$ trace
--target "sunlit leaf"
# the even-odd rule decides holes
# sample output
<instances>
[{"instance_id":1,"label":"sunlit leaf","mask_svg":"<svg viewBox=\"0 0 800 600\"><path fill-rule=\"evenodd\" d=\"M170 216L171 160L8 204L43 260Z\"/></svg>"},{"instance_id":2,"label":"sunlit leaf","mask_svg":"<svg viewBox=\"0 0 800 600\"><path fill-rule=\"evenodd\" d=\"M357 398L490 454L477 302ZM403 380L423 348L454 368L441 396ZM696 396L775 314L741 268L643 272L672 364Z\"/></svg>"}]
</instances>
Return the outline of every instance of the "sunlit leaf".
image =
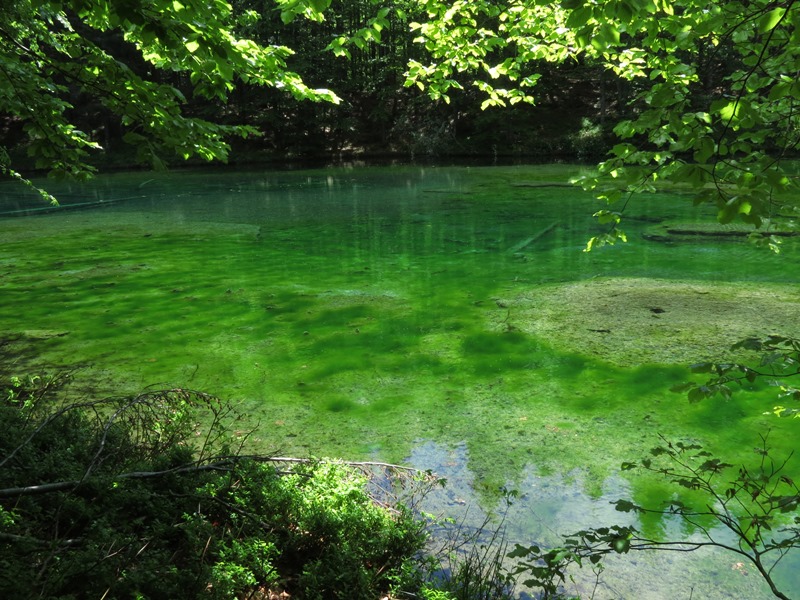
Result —
<instances>
[{"instance_id":1,"label":"sunlit leaf","mask_svg":"<svg viewBox=\"0 0 800 600\"><path fill-rule=\"evenodd\" d=\"M765 33L770 31L775 28L778 23L783 19L787 9L784 7L777 7L764 15L759 21L759 26L758 28L760 33Z\"/></svg>"}]
</instances>

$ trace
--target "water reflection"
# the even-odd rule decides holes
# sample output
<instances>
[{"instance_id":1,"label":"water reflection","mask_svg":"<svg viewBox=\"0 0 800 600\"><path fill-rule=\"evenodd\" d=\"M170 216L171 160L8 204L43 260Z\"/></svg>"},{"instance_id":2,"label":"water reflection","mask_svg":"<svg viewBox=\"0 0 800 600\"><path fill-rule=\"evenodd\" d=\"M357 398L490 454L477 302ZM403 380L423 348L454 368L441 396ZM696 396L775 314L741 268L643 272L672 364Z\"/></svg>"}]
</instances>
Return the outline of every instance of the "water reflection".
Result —
<instances>
[{"instance_id":1,"label":"water reflection","mask_svg":"<svg viewBox=\"0 0 800 600\"><path fill-rule=\"evenodd\" d=\"M632 495L629 483L617 476L607 477L600 488L591 494L581 471L554 475L542 475L533 467L528 467L524 476L514 487L521 492L508 506L500 496L488 514L486 505L477 502L474 492L477 482L468 467L469 457L465 443L446 447L431 441L421 441L412 451L408 463L423 470L429 469L447 479L447 487L434 489L420 508L429 513L452 520L453 524L443 527L438 534L442 540L452 537L455 529L471 534L482 528L484 533L478 537L484 543L495 538L494 532L500 527L508 547L536 545L544 549L557 547L565 535L589 528L616 525L642 527L633 515L616 511L612 502ZM564 588L565 594L600 600L638 598L652 600L673 600L677 598L702 598L706 600L741 598L764 600L774 597L753 567L734 553L716 548L702 548L691 552L632 552L626 555L612 555L603 559L605 570L596 572L588 563L581 569L572 568ZM702 542L707 541L699 531L688 531L679 519L670 519L661 523L660 539ZM786 591L792 588L790 581L800 564L800 557L790 557L773 574ZM720 527L710 531L716 540L735 546L736 540ZM535 597L537 592L520 585L516 591L520 598ZM506 568L512 569L516 562L507 558Z\"/></svg>"}]
</instances>

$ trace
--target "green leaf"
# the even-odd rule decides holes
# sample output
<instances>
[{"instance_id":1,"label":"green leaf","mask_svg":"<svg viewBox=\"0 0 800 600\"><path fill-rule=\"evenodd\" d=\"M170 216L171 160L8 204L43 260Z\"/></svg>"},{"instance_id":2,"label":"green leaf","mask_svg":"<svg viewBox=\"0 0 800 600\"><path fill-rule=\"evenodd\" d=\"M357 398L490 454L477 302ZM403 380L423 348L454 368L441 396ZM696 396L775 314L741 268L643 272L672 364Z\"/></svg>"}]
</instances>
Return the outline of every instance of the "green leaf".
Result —
<instances>
[{"instance_id":1,"label":"green leaf","mask_svg":"<svg viewBox=\"0 0 800 600\"><path fill-rule=\"evenodd\" d=\"M618 538L612 541L611 545L616 553L627 553L630 549L631 544L630 539L626 538Z\"/></svg>"},{"instance_id":2,"label":"green leaf","mask_svg":"<svg viewBox=\"0 0 800 600\"><path fill-rule=\"evenodd\" d=\"M710 391L707 386L698 386L698 387L691 389L688 394L688 399L690 403L696 403L701 401L709 396Z\"/></svg>"},{"instance_id":3,"label":"green leaf","mask_svg":"<svg viewBox=\"0 0 800 600\"><path fill-rule=\"evenodd\" d=\"M329 8L332 0L308 0L309 3L312 9L318 12L323 12Z\"/></svg>"},{"instance_id":4,"label":"green leaf","mask_svg":"<svg viewBox=\"0 0 800 600\"><path fill-rule=\"evenodd\" d=\"M507 557L512 558L522 558L526 557L531 554L540 554L540 549L538 546L534 545L527 547L522 546L517 543L512 551L507 554Z\"/></svg>"},{"instance_id":5,"label":"green leaf","mask_svg":"<svg viewBox=\"0 0 800 600\"><path fill-rule=\"evenodd\" d=\"M698 143L694 155L694 159L699 163L707 163L715 151L716 145L714 140L708 136L703 136Z\"/></svg>"},{"instance_id":6,"label":"green leaf","mask_svg":"<svg viewBox=\"0 0 800 600\"><path fill-rule=\"evenodd\" d=\"M581 6L570 13L567 19L566 26L572 29L579 29L587 24L593 13L592 8L588 6Z\"/></svg>"},{"instance_id":7,"label":"green leaf","mask_svg":"<svg viewBox=\"0 0 800 600\"><path fill-rule=\"evenodd\" d=\"M620 43L620 30L612 23L604 23L599 29L596 35L593 37L591 42L593 47L598 50L604 51Z\"/></svg>"},{"instance_id":8,"label":"green leaf","mask_svg":"<svg viewBox=\"0 0 800 600\"><path fill-rule=\"evenodd\" d=\"M634 14L634 10L628 2L623 0L616 5L616 19L620 22L624 24L628 24L632 21Z\"/></svg>"},{"instance_id":9,"label":"green leaf","mask_svg":"<svg viewBox=\"0 0 800 600\"><path fill-rule=\"evenodd\" d=\"M735 99L730 101L721 101L716 108L716 111L724 121L729 121L736 117L738 109L738 103ZM714 110L714 105L712 105L712 110Z\"/></svg>"},{"instance_id":10,"label":"green leaf","mask_svg":"<svg viewBox=\"0 0 800 600\"><path fill-rule=\"evenodd\" d=\"M683 393L691 389L697 385L693 382L685 382L685 383L673 385L668 389L672 392L679 393Z\"/></svg>"},{"instance_id":11,"label":"green leaf","mask_svg":"<svg viewBox=\"0 0 800 600\"><path fill-rule=\"evenodd\" d=\"M639 506L627 500L622 500L622 499L614 502L616 510L620 512L638 512L642 509Z\"/></svg>"},{"instance_id":12,"label":"green leaf","mask_svg":"<svg viewBox=\"0 0 800 600\"><path fill-rule=\"evenodd\" d=\"M765 347L762 341L757 338L747 338L732 345L731 348L732 350L743 349L749 350L760 351Z\"/></svg>"},{"instance_id":13,"label":"green leaf","mask_svg":"<svg viewBox=\"0 0 800 600\"><path fill-rule=\"evenodd\" d=\"M606 224L611 223L618 224L621 220L621 213L614 211L605 210L601 210L596 212L593 216L597 219L600 224Z\"/></svg>"},{"instance_id":14,"label":"green leaf","mask_svg":"<svg viewBox=\"0 0 800 600\"><path fill-rule=\"evenodd\" d=\"M763 15L759 22L758 29L760 33L765 33L770 31L776 27L786 13L786 8L782 7L778 7Z\"/></svg>"}]
</instances>

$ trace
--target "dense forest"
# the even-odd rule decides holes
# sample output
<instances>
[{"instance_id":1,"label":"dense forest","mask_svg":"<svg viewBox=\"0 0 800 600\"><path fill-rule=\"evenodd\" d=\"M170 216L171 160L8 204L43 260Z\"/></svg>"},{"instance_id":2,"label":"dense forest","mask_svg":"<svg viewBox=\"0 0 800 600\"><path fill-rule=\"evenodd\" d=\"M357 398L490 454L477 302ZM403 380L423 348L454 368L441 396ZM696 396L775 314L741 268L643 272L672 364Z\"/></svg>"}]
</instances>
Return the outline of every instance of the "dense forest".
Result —
<instances>
[{"instance_id":1,"label":"dense forest","mask_svg":"<svg viewBox=\"0 0 800 600\"><path fill-rule=\"evenodd\" d=\"M334 54L330 46L338 37L351 37L367 28L377 9L374 1L362 0L334 5L322 21L297 18L286 24L272 2L235 2L232 8L235 15L255 10L259 20L235 27L236 34L266 46L285 46L295 51L286 60L287 68L302 76L308 87L332 89L342 100L338 103L299 102L280 88L253 87L236 79L226 98L207 98L193 93L194 84L186 73L167 70L156 70L139 56L131 43L115 33L84 26L76 29L85 40L113 56L123 59L135 75L174 87L187 101L183 108L184 115L229 124L253 126L260 135L235 143L230 161L299 160L355 156L412 158L429 157L478 157L482 160L523 156L539 160L596 159L608 150L610 128L632 91L602 65L580 59L554 68L543 62L537 68L548 72L538 89L536 103L518 105L502 110L482 110L483 94L462 76L466 90L448 102L432 102L418 86L404 86L408 61L423 59L424 49L413 40L418 36L408 25L420 16L416 2L396 2L380 29L380 37L353 44L347 56ZM124 166L136 163L136 157L124 140L132 133L92 92L63 80L69 89L69 104L64 115L104 149L93 159L101 164ZM7 113L2 122L2 145L25 156L23 123Z\"/></svg>"}]
</instances>

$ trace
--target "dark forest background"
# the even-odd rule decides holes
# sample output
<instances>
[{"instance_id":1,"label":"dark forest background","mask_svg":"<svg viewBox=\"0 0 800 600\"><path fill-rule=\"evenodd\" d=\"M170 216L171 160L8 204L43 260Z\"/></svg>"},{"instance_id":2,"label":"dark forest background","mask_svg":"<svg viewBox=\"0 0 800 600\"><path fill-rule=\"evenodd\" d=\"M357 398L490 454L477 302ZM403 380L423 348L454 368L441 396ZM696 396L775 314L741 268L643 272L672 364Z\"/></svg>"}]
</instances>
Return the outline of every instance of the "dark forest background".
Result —
<instances>
[{"instance_id":1,"label":"dark forest background","mask_svg":"<svg viewBox=\"0 0 800 600\"><path fill-rule=\"evenodd\" d=\"M159 71L143 61L137 50L118 36L88 28L80 33L126 63L142 76L177 87L189 99L184 114L227 124L254 125L262 135L232 142L231 163L342 158L398 158L407 160L470 157L486 160L529 159L539 161L562 160L590 160L603 156L611 144L610 126L617 121L635 90L602 68L577 61L556 66L541 64L542 77L535 90L536 105L521 104L502 108L480 109L485 95L464 79L464 91L452 95L452 102L432 101L420 88L403 86L409 59L425 60L424 47L413 42L415 35L408 26L414 15L392 13L378 43L352 45L350 58L335 56L327 47L341 32L353 34L363 27L375 8L368 0L355 0L334 5L322 23L301 19L285 24L273 3L266 0L240 0L234 3L234 11L256 10L262 17L257 23L245 27L240 33L264 45L286 45L295 51L287 66L301 75L310 87L331 89L343 99L340 105L298 101L280 90L238 84L227 103L192 97L192 86L186 73ZM70 100L74 107L67 117L104 147L93 161L100 167L130 167L136 163L135 150L123 142L123 127L99 102L76 92ZM0 114L0 144L8 148L16 164L26 164L22 123Z\"/></svg>"}]
</instances>

